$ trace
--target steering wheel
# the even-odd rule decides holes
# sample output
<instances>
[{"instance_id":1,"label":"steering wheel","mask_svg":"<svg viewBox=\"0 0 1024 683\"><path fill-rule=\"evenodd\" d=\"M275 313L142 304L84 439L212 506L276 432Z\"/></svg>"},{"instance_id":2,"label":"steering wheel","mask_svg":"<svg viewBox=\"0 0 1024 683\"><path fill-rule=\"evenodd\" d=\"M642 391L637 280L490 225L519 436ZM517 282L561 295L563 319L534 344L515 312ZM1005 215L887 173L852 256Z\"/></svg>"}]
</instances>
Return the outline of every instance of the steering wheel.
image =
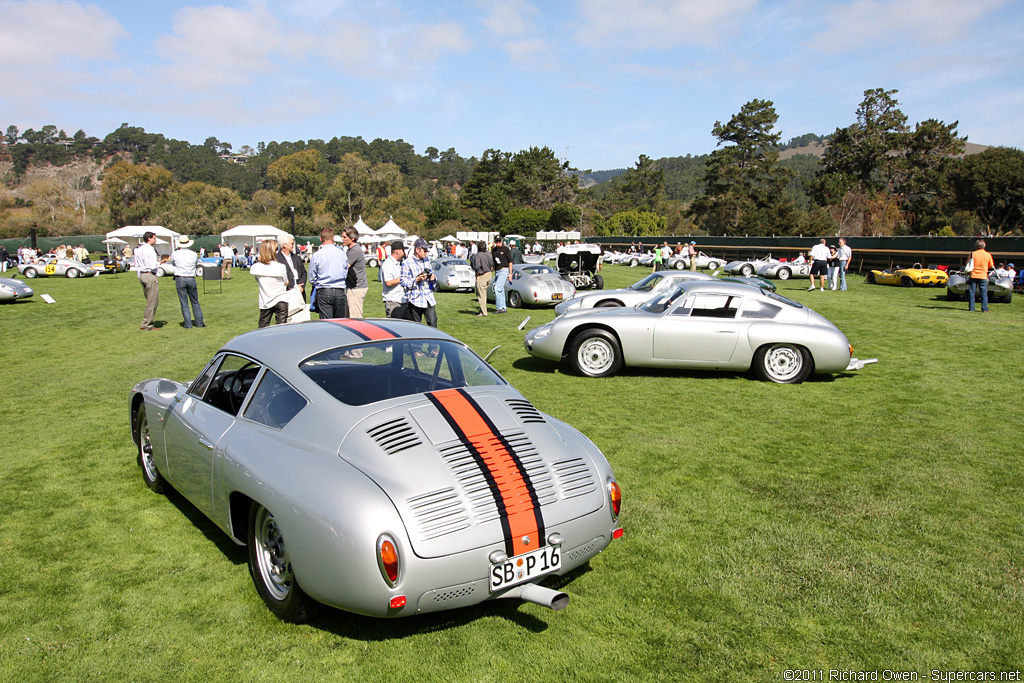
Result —
<instances>
[{"instance_id":1,"label":"steering wheel","mask_svg":"<svg viewBox=\"0 0 1024 683\"><path fill-rule=\"evenodd\" d=\"M254 366L248 365L234 373L227 388L228 401L232 412L236 414L245 398L249 387L245 386L247 378L251 386L251 382L254 376L243 376L244 371L252 369Z\"/></svg>"}]
</instances>

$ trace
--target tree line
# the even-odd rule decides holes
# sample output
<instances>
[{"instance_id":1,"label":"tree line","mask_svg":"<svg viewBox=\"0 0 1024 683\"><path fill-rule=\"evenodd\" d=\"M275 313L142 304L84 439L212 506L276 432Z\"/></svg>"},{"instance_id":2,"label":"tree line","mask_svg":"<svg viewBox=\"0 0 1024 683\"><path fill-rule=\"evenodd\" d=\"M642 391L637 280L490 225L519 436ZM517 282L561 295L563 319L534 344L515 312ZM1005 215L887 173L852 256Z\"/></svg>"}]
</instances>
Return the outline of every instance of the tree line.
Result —
<instances>
[{"instance_id":1,"label":"tree line","mask_svg":"<svg viewBox=\"0 0 1024 683\"><path fill-rule=\"evenodd\" d=\"M44 234L100 233L127 224L160 224L194 235L216 234L239 223L295 224L300 234L313 234L325 225L351 224L361 217L373 227L392 217L409 230L432 238L460 230L491 230L528 235L540 230L578 229L596 236L831 234L1010 234L1021 231L1024 208L1024 152L999 146L966 157L957 124L930 119L910 126L892 90L867 90L851 124L825 136L807 133L782 143L773 102L754 98L726 122L716 121L711 131L719 143L711 154L654 159L642 154L631 169L594 173L579 170L544 146L513 152L489 148L478 158L429 147L421 155L406 141L349 137L243 146L231 160L233 145L211 137L199 146L124 124L101 140L78 131L71 137L51 126L21 132L9 125L0 152L10 162L0 190L0 236L21 237L32 223ZM29 167L55 168L45 180L27 181ZM799 152L808 144L826 144L824 158ZM798 153L779 158L786 148Z\"/></svg>"}]
</instances>

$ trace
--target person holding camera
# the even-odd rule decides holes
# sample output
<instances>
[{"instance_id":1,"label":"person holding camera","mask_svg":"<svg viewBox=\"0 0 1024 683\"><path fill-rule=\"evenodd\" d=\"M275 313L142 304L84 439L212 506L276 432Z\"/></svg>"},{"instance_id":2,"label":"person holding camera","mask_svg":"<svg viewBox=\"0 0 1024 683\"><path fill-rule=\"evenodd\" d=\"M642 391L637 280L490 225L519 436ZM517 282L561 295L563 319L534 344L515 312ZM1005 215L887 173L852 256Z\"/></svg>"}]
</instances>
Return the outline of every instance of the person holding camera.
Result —
<instances>
[{"instance_id":1,"label":"person holding camera","mask_svg":"<svg viewBox=\"0 0 1024 683\"><path fill-rule=\"evenodd\" d=\"M423 322L432 327L437 327L436 304L434 289L436 278L432 272L427 253L429 245L425 239L420 238L415 241L412 257L406 259L402 262L401 283L405 291L407 300L407 313L409 318L418 322Z\"/></svg>"}]
</instances>

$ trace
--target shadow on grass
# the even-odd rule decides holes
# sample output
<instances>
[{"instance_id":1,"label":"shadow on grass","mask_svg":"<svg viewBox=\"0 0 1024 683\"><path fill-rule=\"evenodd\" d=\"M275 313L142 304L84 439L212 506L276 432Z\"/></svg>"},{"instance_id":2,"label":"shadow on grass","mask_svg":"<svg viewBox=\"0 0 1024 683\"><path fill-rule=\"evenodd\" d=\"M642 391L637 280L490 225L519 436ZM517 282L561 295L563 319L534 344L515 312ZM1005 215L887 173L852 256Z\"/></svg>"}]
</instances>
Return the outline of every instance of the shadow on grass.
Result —
<instances>
[{"instance_id":1,"label":"shadow on grass","mask_svg":"<svg viewBox=\"0 0 1024 683\"><path fill-rule=\"evenodd\" d=\"M549 628L548 622L543 618L521 611L527 603L517 599L497 599L486 601L477 605L446 611L411 616L399 619L384 619L353 614L324 606L322 614L310 622L311 626L344 638L360 641L384 641L456 628L487 618L503 618L533 633L542 633ZM580 576L592 570L588 562L564 575L547 580L542 584L556 590L565 590L566 586Z\"/></svg>"},{"instance_id":2,"label":"shadow on grass","mask_svg":"<svg viewBox=\"0 0 1024 683\"><path fill-rule=\"evenodd\" d=\"M175 507L230 561L236 565L242 565L247 563L248 559L246 548L235 543L203 513L185 497L175 489L168 487L165 491L165 497Z\"/></svg>"}]
</instances>

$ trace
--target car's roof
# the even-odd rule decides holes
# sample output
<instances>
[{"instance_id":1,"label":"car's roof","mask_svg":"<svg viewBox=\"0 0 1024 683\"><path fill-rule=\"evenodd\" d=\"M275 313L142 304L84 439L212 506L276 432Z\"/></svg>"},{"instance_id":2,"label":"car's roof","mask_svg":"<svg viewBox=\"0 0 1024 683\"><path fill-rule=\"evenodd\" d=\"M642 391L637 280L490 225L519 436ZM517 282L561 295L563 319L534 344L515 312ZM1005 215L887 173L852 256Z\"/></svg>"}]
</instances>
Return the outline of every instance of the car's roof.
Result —
<instances>
[{"instance_id":1,"label":"car's roof","mask_svg":"<svg viewBox=\"0 0 1024 683\"><path fill-rule=\"evenodd\" d=\"M325 350L377 339L400 338L417 338L454 340L451 336L432 327L410 321L391 319L343 319L319 320L295 324L277 325L252 331L233 338L225 344L222 350L240 353L264 362L273 367L294 367L310 356Z\"/></svg>"},{"instance_id":2,"label":"car's roof","mask_svg":"<svg viewBox=\"0 0 1024 683\"><path fill-rule=\"evenodd\" d=\"M689 293L709 291L711 292L731 294L739 296L749 296L754 293L764 296L763 290L746 283L728 281L715 279L713 280L686 280L682 281L677 285Z\"/></svg>"}]
</instances>

